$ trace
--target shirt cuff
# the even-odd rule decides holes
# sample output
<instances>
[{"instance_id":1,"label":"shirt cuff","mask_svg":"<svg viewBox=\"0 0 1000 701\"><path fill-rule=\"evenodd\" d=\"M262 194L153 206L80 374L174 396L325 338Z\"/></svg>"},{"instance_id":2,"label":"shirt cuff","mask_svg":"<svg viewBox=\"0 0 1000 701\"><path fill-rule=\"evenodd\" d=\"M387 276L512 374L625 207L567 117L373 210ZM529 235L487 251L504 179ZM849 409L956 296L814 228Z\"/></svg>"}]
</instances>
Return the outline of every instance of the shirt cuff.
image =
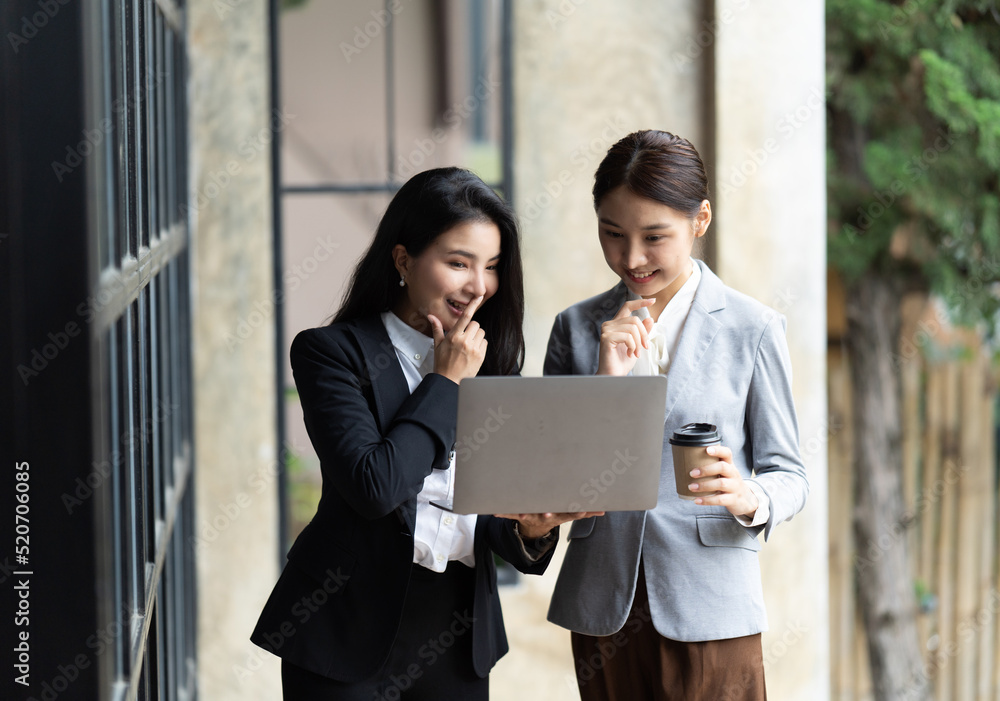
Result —
<instances>
[{"instance_id":1,"label":"shirt cuff","mask_svg":"<svg viewBox=\"0 0 1000 701\"><path fill-rule=\"evenodd\" d=\"M770 516L769 499L767 495L761 487L755 482L751 480L745 480L751 491L758 499L758 507L752 517L747 515L734 517L739 523L745 527L756 527L766 524Z\"/></svg>"},{"instance_id":2,"label":"shirt cuff","mask_svg":"<svg viewBox=\"0 0 1000 701\"><path fill-rule=\"evenodd\" d=\"M556 544L557 536L554 528L541 537L533 539L527 539L522 536L519 531L519 524L516 520L514 523L514 532L517 537L520 544L523 555L531 562L537 562Z\"/></svg>"}]
</instances>

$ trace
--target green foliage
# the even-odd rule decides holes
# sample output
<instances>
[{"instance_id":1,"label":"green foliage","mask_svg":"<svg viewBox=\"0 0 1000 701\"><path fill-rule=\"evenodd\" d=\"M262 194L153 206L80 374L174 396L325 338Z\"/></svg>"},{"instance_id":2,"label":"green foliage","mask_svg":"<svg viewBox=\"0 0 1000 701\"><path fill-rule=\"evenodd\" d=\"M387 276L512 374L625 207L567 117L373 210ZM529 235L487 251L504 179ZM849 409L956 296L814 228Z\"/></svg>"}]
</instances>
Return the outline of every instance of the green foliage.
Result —
<instances>
[{"instance_id":1,"label":"green foliage","mask_svg":"<svg viewBox=\"0 0 1000 701\"><path fill-rule=\"evenodd\" d=\"M1000 285L1000 11L995 0L827 0L827 77L829 124L829 258L849 283L867 270L896 277L909 285L929 288L942 295L960 322L985 322L991 331L999 308L996 290Z\"/></svg>"}]
</instances>

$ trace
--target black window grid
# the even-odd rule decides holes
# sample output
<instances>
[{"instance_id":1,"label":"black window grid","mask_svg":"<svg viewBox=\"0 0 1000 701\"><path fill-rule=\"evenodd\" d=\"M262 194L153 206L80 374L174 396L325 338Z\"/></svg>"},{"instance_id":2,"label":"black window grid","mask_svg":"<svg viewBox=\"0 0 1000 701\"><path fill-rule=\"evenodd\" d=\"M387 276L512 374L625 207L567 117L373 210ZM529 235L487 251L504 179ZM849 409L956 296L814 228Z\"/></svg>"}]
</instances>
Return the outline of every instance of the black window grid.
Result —
<instances>
[{"instance_id":1,"label":"black window grid","mask_svg":"<svg viewBox=\"0 0 1000 701\"><path fill-rule=\"evenodd\" d=\"M100 90L91 119L98 128L110 119L102 169L104 210L95 220L107 223L93 232L100 270L94 298L101 301L95 323L99 331L97 383L100 387L103 432L94 459L113 466L103 507L97 515L99 532L108 533L107 543L98 543L108 599L101 608L103 629L117 632L102 675L101 699L192 699L195 693L195 565L192 545L193 515L189 266L184 210L187 173L186 76L183 5L175 0L122 0L101 4L91 37Z\"/></svg>"}]
</instances>

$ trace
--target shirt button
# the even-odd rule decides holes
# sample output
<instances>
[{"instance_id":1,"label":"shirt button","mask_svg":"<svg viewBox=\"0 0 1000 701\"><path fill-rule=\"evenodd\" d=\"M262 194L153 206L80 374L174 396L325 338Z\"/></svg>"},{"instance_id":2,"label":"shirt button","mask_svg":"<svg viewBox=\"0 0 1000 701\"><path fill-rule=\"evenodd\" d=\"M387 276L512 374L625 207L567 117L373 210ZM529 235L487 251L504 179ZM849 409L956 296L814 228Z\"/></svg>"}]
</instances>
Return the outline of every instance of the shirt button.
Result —
<instances>
[{"instance_id":1,"label":"shirt button","mask_svg":"<svg viewBox=\"0 0 1000 701\"><path fill-rule=\"evenodd\" d=\"M436 561L439 562L439 563L444 561L444 556L440 554L439 553L436 557Z\"/></svg>"},{"instance_id":2,"label":"shirt button","mask_svg":"<svg viewBox=\"0 0 1000 701\"><path fill-rule=\"evenodd\" d=\"M456 456L456 453L453 449L449 454L449 462L453 462L454 461Z\"/></svg>"},{"instance_id":3,"label":"shirt button","mask_svg":"<svg viewBox=\"0 0 1000 701\"><path fill-rule=\"evenodd\" d=\"M450 516L449 516L444 519L444 521L445 525L449 525L450 526L454 522L454 518Z\"/></svg>"},{"instance_id":4,"label":"shirt button","mask_svg":"<svg viewBox=\"0 0 1000 701\"><path fill-rule=\"evenodd\" d=\"M421 358L421 354L417 353L414 355L415 360L420 360Z\"/></svg>"}]
</instances>

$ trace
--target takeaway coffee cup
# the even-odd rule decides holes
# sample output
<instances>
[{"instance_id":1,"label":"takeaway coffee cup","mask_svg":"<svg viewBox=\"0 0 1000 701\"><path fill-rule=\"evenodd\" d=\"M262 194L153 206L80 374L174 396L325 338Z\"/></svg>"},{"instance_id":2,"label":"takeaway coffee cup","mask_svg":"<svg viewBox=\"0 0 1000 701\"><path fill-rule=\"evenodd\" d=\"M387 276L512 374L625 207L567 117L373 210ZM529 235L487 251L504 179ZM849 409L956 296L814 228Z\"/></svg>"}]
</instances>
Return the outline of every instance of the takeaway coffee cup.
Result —
<instances>
[{"instance_id":1,"label":"takeaway coffee cup","mask_svg":"<svg viewBox=\"0 0 1000 701\"><path fill-rule=\"evenodd\" d=\"M674 431L669 441L672 447L676 489L678 494L682 499L693 500L697 497L716 494L718 492L690 492L689 485L693 483L701 483L714 477L691 478L690 473L693 469L717 462L719 458L708 455L707 447L722 444L716 425L705 423L689 423Z\"/></svg>"}]
</instances>

